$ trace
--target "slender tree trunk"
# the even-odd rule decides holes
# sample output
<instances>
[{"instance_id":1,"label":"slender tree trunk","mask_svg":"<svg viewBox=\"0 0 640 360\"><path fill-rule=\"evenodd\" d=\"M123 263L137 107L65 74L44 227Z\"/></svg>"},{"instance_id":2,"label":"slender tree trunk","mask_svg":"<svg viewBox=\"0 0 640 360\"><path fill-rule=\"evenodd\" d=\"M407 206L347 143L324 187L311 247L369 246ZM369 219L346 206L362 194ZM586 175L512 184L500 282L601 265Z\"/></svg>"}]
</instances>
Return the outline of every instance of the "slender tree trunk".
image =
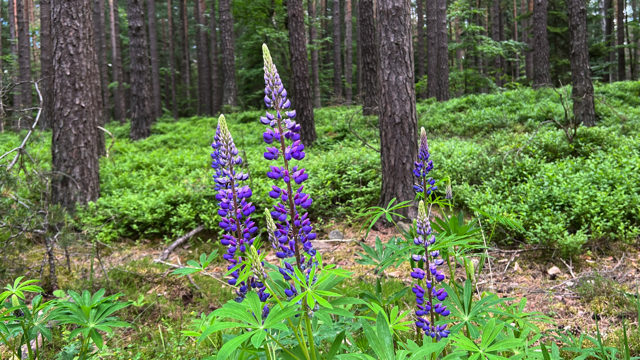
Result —
<instances>
[{"instance_id":1,"label":"slender tree trunk","mask_svg":"<svg viewBox=\"0 0 640 360\"><path fill-rule=\"evenodd\" d=\"M547 0L534 0L533 28L534 40L534 78L533 87L536 88L552 86L549 68L549 45L547 35Z\"/></svg>"},{"instance_id":2,"label":"slender tree trunk","mask_svg":"<svg viewBox=\"0 0 640 360\"><path fill-rule=\"evenodd\" d=\"M109 0L110 20L111 44L111 52L112 70L113 82L117 82L117 86L114 89L114 114L115 120L124 123L126 116L124 93L124 84L122 64L121 51L119 40L119 26L118 21L119 15L117 3L113 0Z\"/></svg>"},{"instance_id":3,"label":"slender tree trunk","mask_svg":"<svg viewBox=\"0 0 640 360\"><path fill-rule=\"evenodd\" d=\"M446 0L437 0L438 22L438 70L438 91L436 94L437 101L445 101L449 100L449 54L447 29L446 6Z\"/></svg>"},{"instance_id":4,"label":"slender tree trunk","mask_svg":"<svg viewBox=\"0 0 640 360\"><path fill-rule=\"evenodd\" d=\"M344 67L345 79L345 99L347 104L352 104L352 95L353 91L352 88L353 76L352 53L352 11L351 0L345 0L345 63Z\"/></svg>"},{"instance_id":5,"label":"slender tree trunk","mask_svg":"<svg viewBox=\"0 0 640 360\"><path fill-rule=\"evenodd\" d=\"M533 65L531 49L530 45L530 33L529 29L530 19L523 19L521 23L522 25L522 34L523 42L527 44L527 45L524 51L525 61L525 75L528 79L532 79L533 75ZM521 13L525 14L529 12L528 5L531 0L521 0Z\"/></svg>"},{"instance_id":6,"label":"slender tree trunk","mask_svg":"<svg viewBox=\"0 0 640 360\"><path fill-rule=\"evenodd\" d=\"M438 0L426 0L426 13L427 35L427 98L437 97L440 85L438 81L438 43L439 39L438 34Z\"/></svg>"},{"instance_id":7,"label":"slender tree trunk","mask_svg":"<svg viewBox=\"0 0 640 360\"><path fill-rule=\"evenodd\" d=\"M493 0L492 13L492 22L491 26L492 30L492 39L497 42L501 41L500 40L500 0ZM494 58L495 76L495 81L497 86L501 87L503 86L502 75L503 72L501 58L499 55Z\"/></svg>"},{"instance_id":8,"label":"slender tree trunk","mask_svg":"<svg viewBox=\"0 0 640 360\"><path fill-rule=\"evenodd\" d=\"M182 80L184 95L187 101L187 108L190 109L191 105L191 87L190 80L191 76L190 71L190 67L189 46L187 13L186 0L179 0L180 31L182 46Z\"/></svg>"},{"instance_id":9,"label":"slender tree trunk","mask_svg":"<svg viewBox=\"0 0 640 360\"><path fill-rule=\"evenodd\" d=\"M105 0L94 0L94 34L96 46L96 52L98 59L100 73L101 91L104 118L99 122L102 124L106 124L110 118L110 111L108 70L106 57L105 12ZM44 65L42 65L42 70L44 75Z\"/></svg>"},{"instance_id":10,"label":"slender tree trunk","mask_svg":"<svg viewBox=\"0 0 640 360\"><path fill-rule=\"evenodd\" d=\"M379 113L378 108L378 101L380 92L379 85L378 67L379 57L376 28L374 20L374 0L359 0L360 23L359 23L362 46L362 91L363 115L374 115Z\"/></svg>"},{"instance_id":11,"label":"slender tree trunk","mask_svg":"<svg viewBox=\"0 0 640 360\"><path fill-rule=\"evenodd\" d=\"M318 44L316 43L317 37L317 19L315 5L315 0L308 0L309 34L309 44L311 47L311 75L312 81L313 103L314 108L320 108L321 106L320 88L319 79L319 69L318 48Z\"/></svg>"},{"instance_id":12,"label":"slender tree trunk","mask_svg":"<svg viewBox=\"0 0 640 360\"><path fill-rule=\"evenodd\" d=\"M341 33L340 10L340 0L333 0L332 7L333 44L333 57L334 77L333 82L334 92L333 97L334 103L338 104L342 102L342 80L341 57Z\"/></svg>"},{"instance_id":13,"label":"slender tree trunk","mask_svg":"<svg viewBox=\"0 0 640 360\"><path fill-rule=\"evenodd\" d=\"M518 35L517 6L517 4L516 0L513 0L513 11L514 35L514 39L516 42L519 40ZM516 51L515 69L515 73L514 80L519 78L520 76L520 53Z\"/></svg>"},{"instance_id":14,"label":"slender tree trunk","mask_svg":"<svg viewBox=\"0 0 640 360\"><path fill-rule=\"evenodd\" d=\"M171 0L167 0L168 15L167 24L168 29L169 49L169 63L171 82L171 94L172 112L174 120L177 121L178 119L177 106L177 91L176 86L175 63L174 42L172 14L173 10Z\"/></svg>"},{"instance_id":15,"label":"slender tree trunk","mask_svg":"<svg viewBox=\"0 0 640 360\"><path fill-rule=\"evenodd\" d=\"M202 73L198 73L199 88L201 88L201 92L200 97L202 105L202 113L213 117L213 107L212 100L213 100L211 91L212 87L211 80L211 63L208 38L206 30L204 12L206 8L203 0L196 0L196 4L194 6L194 10L198 10L195 15L198 24L197 28L198 40L198 55L199 69Z\"/></svg>"},{"instance_id":16,"label":"slender tree trunk","mask_svg":"<svg viewBox=\"0 0 640 360\"><path fill-rule=\"evenodd\" d=\"M618 81L616 49L617 45L617 38L615 33L616 26L615 22L616 16L618 12L617 7L617 0L611 0L611 10L609 13L611 23L610 44L610 58L609 60L611 64L610 69L610 81L614 82Z\"/></svg>"},{"instance_id":17,"label":"slender tree trunk","mask_svg":"<svg viewBox=\"0 0 640 360\"><path fill-rule=\"evenodd\" d=\"M2 59L3 53L2 46L0 46L0 70L0 74L4 73L3 70L3 64ZM3 15L3 2L4 1L0 0L0 18L4 19ZM2 30L0 25L0 45L2 44ZM0 120L0 133L3 132L2 125L2 120Z\"/></svg>"},{"instance_id":18,"label":"slender tree trunk","mask_svg":"<svg viewBox=\"0 0 640 360\"><path fill-rule=\"evenodd\" d=\"M212 82L212 98L213 113L216 114L221 111L222 97L222 92L220 76L219 56L220 52L217 37L216 12L216 1L212 0L211 3L210 22L211 36L211 60Z\"/></svg>"},{"instance_id":19,"label":"slender tree trunk","mask_svg":"<svg viewBox=\"0 0 640 360\"><path fill-rule=\"evenodd\" d=\"M424 10L425 0L416 0L417 4L416 10L417 16L417 61L418 61L416 73L418 81L422 80L425 74L425 61L426 63L425 54L425 40L424 29L425 25ZM416 95L420 98L425 98L426 94L427 94L426 89L421 89L420 93Z\"/></svg>"},{"instance_id":20,"label":"slender tree trunk","mask_svg":"<svg viewBox=\"0 0 640 360\"><path fill-rule=\"evenodd\" d=\"M382 179L380 206L386 206L393 198L398 201L413 200L415 196L413 188L413 167L417 152L417 121L411 25L410 0L377 0L378 34L378 39L394 39L394 41L381 41L379 50L380 68L380 114L379 118ZM413 218L416 212L413 206L400 211L401 215Z\"/></svg>"},{"instance_id":21,"label":"slender tree trunk","mask_svg":"<svg viewBox=\"0 0 640 360\"><path fill-rule=\"evenodd\" d=\"M304 144L308 146L312 145L317 138L315 127L313 108L313 98L311 89L306 47L307 40L305 34L303 0L288 0L287 4L291 59L292 67L292 83L296 97L294 105L295 105L297 114L296 119L301 127L301 139Z\"/></svg>"},{"instance_id":22,"label":"slender tree trunk","mask_svg":"<svg viewBox=\"0 0 640 360\"><path fill-rule=\"evenodd\" d=\"M223 101L223 105L227 105L233 107L237 107L237 87L235 65L234 34L233 27L233 20L231 8L231 0L219 0L220 31L221 41L221 47L223 58L223 72L224 80Z\"/></svg>"},{"instance_id":23,"label":"slender tree trunk","mask_svg":"<svg viewBox=\"0 0 640 360\"><path fill-rule=\"evenodd\" d=\"M16 3L17 16L18 34L18 54L19 76L18 81L23 83L20 87L20 91L21 95L20 99L19 108L27 108L32 106L32 87L30 83L31 79L31 67L30 50L31 50L29 34L29 24L26 18L25 9L24 5L26 0L17 0Z\"/></svg>"},{"instance_id":24,"label":"slender tree trunk","mask_svg":"<svg viewBox=\"0 0 640 360\"><path fill-rule=\"evenodd\" d=\"M94 46L93 15L92 2L85 0L68 0L64 1L53 1L51 21L54 67L53 95L54 107L54 115L52 141L52 168L57 175L51 179L52 201L68 208L73 208L75 203L84 204L90 201L95 201L99 196L99 169L98 152L96 144L98 119L102 119L102 109L100 105L100 91L99 74Z\"/></svg>"},{"instance_id":25,"label":"slender tree trunk","mask_svg":"<svg viewBox=\"0 0 640 360\"><path fill-rule=\"evenodd\" d=\"M162 110L160 76L160 70L157 35L156 22L155 0L147 0L148 20L149 36L148 34L151 66L152 93L154 117L158 118L162 116Z\"/></svg>"},{"instance_id":26,"label":"slender tree trunk","mask_svg":"<svg viewBox=\"0 0 640 360\"><path fill-rule=\"evenodd\" d=\"M616 23L617 27L617 42L619 46L618 51L618 80L622 81L626 80L626 63L625 48L622 46L625 44L624 27L624 20L625 0L617 0L617 19Z\"/></svg>"},{"instance_id":27,"label":"slender tree trunk","mask_svg":"<svg viewBox=\"0 0 640 360\"><path fill-rule=\"evenodd\" d=\"M605 22L604 31L604 39L605 45L610 49L609 54L605 58L605 62L611 62L611 58L615 58L615 53L612 51L613 47L613 39L612 35L613 31L613 17L611 11L613 0L604 0L604 5L603 12L605 17L604 22ZM612 66L608 65L605 69L603 76L603 82L608 83L613 82L612 73Z\"/></svg>"},{"instance_id":28,"label":"slender tree trunk","mask_svg":"<svg viewBox=\"0 0 640 360\"><path fill-rule=\"evenodd\" d=\"M143 9L143 0L128 0L128 16L130 47L129 51L131 64L131 129L130 136L131 140L138 140L147 138L151 132L151 126L154 121L154 105L150 83L151 72L149 66L149 57L147 51L147 47Z\"/></svg>"},{"instance_id":29,"label":"slender tree trunk","mask_svg":"<svg viewBox=\"0 0 640 360\"><path fill-rule=\"evenodd\" d=\"M571 64L573 111L577 122L582 123L587 126L595 126L596 122L596 117L594 103L594 90L591 78L591 71L589 63L588 35L587 26L587 12L585 0L568 0L568 16L571 47L570 52L570 60Z\"/></svg>"},{"instance_id":30,"label":"slender tree trunk","mask_svg":"<svg viewBox=\"0 0 640 360\"><path fill-rule=\"evenodd\" d=\"M102 44L104 41L104 33L100 32L104 30L104 1L94 0L93 3L93 19L94 41L94 52L96 56L95 62L98 67L99 75L98 81L100 85L99 100L99 104L102 108L102 113L103 117L97 120L98 126L104 126L107 122L107 118L108 111L105 104L105 95L104 91L109 89L104 83L105 79L103 79L100 65L102 57ZM102 156L106 154L106 150L104 133L100 130L97 133L96 144L99 156ZM103 15L101 24L101 13Z\"/></svg>"},{"instance_id":31,"label":"slender tree trunk","mask_svg":"<svg viewBox=\"0 0 640 360\"><path fill-rule=\"evenodd\" d=\"M629 64L628 71L625 77L631 80L635 80L634 75L635 62L634 53L632 47L624 50L628 56L629 60ZM625 25L626 40L626 44L629 45L634 44L629 30L629 17L628 13L625 13L625 17L624 21Z\"/></svg>"},{"instance_id":32,"label":"slender tree trunk","mask_svg":"<svg viewBox=\"0 0 640 360\"><path fill-rule=\"evenodd\" d=\"M206 111L203 97L204 87L204 82L202 77L203 71L202 53L201 34L201 30L199 26L199 17L198 0L195 0L193 7L194 20L195 26L195 37L196 59L196 83L197 89L196 93L197 101L197 109L196 114L200 116L204 115Z\"/></svg>"},{"instance_id":33,"label":"slender tree trunk","mask_svg":"<svg viewBox=\"0 0 640 360\"><path fill-rule=\"evenodd\" d=\"M631 0L633 16L634 20L636 23L636 27L633 28L633 42L636 44L635 49L631 50L635 53L634 57L632 79L635 80L639 80L640 78L640 31L637 26L639 25L639 16L637 0Z\"/></svg>"},{"instance_id":34,"label":"slender tree trunk","mask_svg":"<svg viewBox=\"0 0 640 360\"><path fill-rule=\"evenodd\" d=\"M165 71L164 76L164 105L167 110L171 109L171 96L170 98L171 90L171 72L170 61L168 53L168 47L167 24L167 19L161 19L163 39L163 50L162 48L163 53L167 58L167 62L165 65L169 72Z\"/></svg>"},{"instance_id":35,"label":"slender tree trunk","mask_svg":"<svg viewBox=\"0 0 640 360\"><path fill-rule=\"evenodd\" d=\"M356 19L356 55L357 79L356 96L359 101L361 101L362 91L362 45L360 23L360 19L359 0L357 0L356 5L355 17Z\"/></svg>"},{"instance_id":36,"label":"slender tree trunk","mask_svg":"<svg viewBox=\"0 0 640 360\"><path fill-rule=\"evenodd\" d=\"M16 7L16 0L8 0L8 12L9 34L10 46L11 52L14 57L17 57L17 40Z\"/></svg>"},{"instance_id":37,"label":"slender tree trunk","mask_svg":"<svg viewBox=\"0 0 640 360\"><path fill-rule=\"evenodd\" d=\"M53 124L53 68L51 26L51 0L40 0L40 35L41 57L41 73L42 79L40 83L42 98L42 106L41 119L43 128L51 128Z\"/></svg>"}]
</instances>

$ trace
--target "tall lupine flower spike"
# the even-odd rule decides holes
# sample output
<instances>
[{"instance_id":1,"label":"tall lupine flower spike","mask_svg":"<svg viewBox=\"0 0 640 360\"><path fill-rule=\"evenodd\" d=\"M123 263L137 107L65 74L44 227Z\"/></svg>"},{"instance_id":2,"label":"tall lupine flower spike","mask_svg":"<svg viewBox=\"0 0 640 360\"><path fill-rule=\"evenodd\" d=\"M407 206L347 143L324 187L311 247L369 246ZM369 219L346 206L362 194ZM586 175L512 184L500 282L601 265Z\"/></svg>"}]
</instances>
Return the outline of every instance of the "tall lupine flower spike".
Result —
<instances>
[{"instance_id":1,"label":"tall lupine flower spike","mask_svg":"<svg viewBox=\"0 0 640 360\"><path fill-rule=\"evenodd\" d=\"M227 253L223 254L224 259L230 262L228 270L232 269L243 262L243 258L247 258L247 251L254 241L258 228L249 216L255 211L255 207L248 201L252 194L251 189L247 186L241 186L240 183L248 179L248 175L240 171L236 171L235 167L242 164L242 159L239 155L231 134L228 129L224 115L220 115L217 129L212 146L214 150L212 154L212 166L215 170L214 178L216 183L215 187L218 192L216 196L218 203L218 213L222 218L219 225L225 232L220 242L227 247ZM262 302L267 300L269 296L265 291L265 285L254 277L238 283L239 274L244 268L240 267L231 273L232 278L228 280L229 285L238 287L236 301L242 302L250 288L255 288Z\"/></svg>"},{"instance_id":2,"label":"tall lupine flower spike","mask_svg":"<svg viewBox=\"0 0 640 360\"><path fill-rule=\"evenodd\" d=\"M268 127L263 134L264 141L269 145L264 154L265 159L272 161L281 160L281 165L271 166L267 176L272 179L278 181L269 192L269 196L278 201L268 216L272 218L273 226L269 231L270 240L278 258L283 259L295 258L296 264L301 271L308 274L315 261L316 252L311 243L316 237L306 211L312 205L312 200L309 195L303 192L304 188L303 182L308 179L305 169L291 164L293 160L301 160L305 157L304 146L300 140L300 125L294 121L296 114L295 110L290 109L291 103L287 98L287 92L283 85L275 65L272 60L268 47L263 45L265 92L264 100L268 110L264 116L260 118L261 122ZM285 261L284 266L280 271L286 280L290 280L294 275L292 265ZM295 288L286 292L293 294Z\"/></svg>"},{"instance_id":3,"label":"tall lupine flower spike","mask_svg":"<svg viewBox=\"0 0 640 360\"><path fill-rule=\"evenodd\" d=\"M447 293L443 288L437 289L436 285L445 279L445 275L436 268L444 263L443 259L439 258L439 251L431 251L430 247L435 244L436 240L435 235L431 234L431 230L430 221L423 201L419 202L419 212L416 221L417 235L414 239L414 244L424 246L424 255L412 254L412 259L417 262L422 261L426 264L427 271L415 267L411 273L412 278L418 280L412 290L416 296L417 308L416 312L417 320L415 324L425 332L425 334L437 340L448 337L450 332L446 329L448 325L435 325L436 315L446 317L451 313L442 302L447 298Z\"/></svg>"},{"instance_id":4,"label":"tall lupine flower spike","mask_svg":"<svg viewBox=\"0 0 640 360\"><path fill-rule=\"evenodd\" d=\"M418 193L423 193L425 199L434 191L436 190L435 181L433 178L428 177L428 173L433 169L433 162L429 159L430 155L427 140L426 132L423 126L421 129L420 143L418 157L418 161L415 162L415 166L413 172L417 179L417 183L414 186L414 190Z\"/></svg>"}]
</instances>

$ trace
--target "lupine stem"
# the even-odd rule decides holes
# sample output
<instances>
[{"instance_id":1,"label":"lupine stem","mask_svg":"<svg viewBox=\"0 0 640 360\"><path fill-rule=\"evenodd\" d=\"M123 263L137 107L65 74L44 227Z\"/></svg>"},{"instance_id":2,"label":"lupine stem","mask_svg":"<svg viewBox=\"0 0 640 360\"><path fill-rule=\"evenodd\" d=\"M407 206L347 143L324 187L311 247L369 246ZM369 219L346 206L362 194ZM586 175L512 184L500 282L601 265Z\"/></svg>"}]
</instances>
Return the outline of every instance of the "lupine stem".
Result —
<instances>
[{"instance_id":1,"label":"lupine stem","mask_svg":"<svg viewBox=\"0 0 640 360\"><path fill-rule=\"evenodd\" d=\"M287 349L274 337L268 332L267 333L267 334L274 342L280 346L280 348L286 352L295 359L298 360L300 359L292 353ZM269 355L266 356L269 357ZM268 351L267 352L268 354Z\"/></svg>"},{"instance_id":2,"label":"lupine stem","mask_svg":"<svg viewBox=\"0 0 640 360\"><path fill-rule=\"evenodd\" d=\"M316 360L315 346L313 336L313 331L310 320L308 315L309 314L305 312L304 316L308 335L309 339L309 343L311 352L311 356L313 360ZM308 308L308 303L307 306Z\"/></svg>"}]
</instances>

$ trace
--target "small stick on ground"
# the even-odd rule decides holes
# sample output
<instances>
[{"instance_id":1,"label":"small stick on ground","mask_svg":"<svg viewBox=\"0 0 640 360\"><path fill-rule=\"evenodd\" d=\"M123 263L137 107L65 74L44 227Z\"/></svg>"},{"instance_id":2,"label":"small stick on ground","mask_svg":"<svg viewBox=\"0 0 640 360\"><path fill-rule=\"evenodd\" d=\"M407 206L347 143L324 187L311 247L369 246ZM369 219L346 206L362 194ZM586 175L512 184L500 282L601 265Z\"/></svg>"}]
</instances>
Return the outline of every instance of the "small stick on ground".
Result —
<instances>
[{"instance_id":1,"label":"small stick on ground","mask_svg":"<svg viewBox=\"0 0 640 360\"><path fill-rule=\"evenodd\" d=\"M176 248L189 239L198 233L204 230L204 225L200 225L188 233L174 241L168 248L164 250L160 257L155 262L162 262L167 260L169 256Z\"/></svg>"}]
</instances>

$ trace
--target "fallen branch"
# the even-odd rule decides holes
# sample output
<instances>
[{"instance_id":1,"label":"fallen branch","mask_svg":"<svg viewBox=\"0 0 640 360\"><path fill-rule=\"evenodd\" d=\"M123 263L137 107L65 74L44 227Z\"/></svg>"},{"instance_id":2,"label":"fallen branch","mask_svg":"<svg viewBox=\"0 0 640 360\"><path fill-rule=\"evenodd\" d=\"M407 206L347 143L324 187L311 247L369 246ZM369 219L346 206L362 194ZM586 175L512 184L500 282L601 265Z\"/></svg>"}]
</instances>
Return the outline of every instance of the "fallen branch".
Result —
<instances>
[{"instance_id":1,"label":"fallen branch","mask_svg":"<svg viewBox=\"0 0 640 360\"><path fill-rule=\"evenodd\" d=\"M167 260L169 256L176 248L189 239L198 233L204 230L204 225L199 225L199 226L183 236L179 238L175 241L166 249L165 249L161 255L155 262L162 262Z\"/></svg>"}]
</instances>

